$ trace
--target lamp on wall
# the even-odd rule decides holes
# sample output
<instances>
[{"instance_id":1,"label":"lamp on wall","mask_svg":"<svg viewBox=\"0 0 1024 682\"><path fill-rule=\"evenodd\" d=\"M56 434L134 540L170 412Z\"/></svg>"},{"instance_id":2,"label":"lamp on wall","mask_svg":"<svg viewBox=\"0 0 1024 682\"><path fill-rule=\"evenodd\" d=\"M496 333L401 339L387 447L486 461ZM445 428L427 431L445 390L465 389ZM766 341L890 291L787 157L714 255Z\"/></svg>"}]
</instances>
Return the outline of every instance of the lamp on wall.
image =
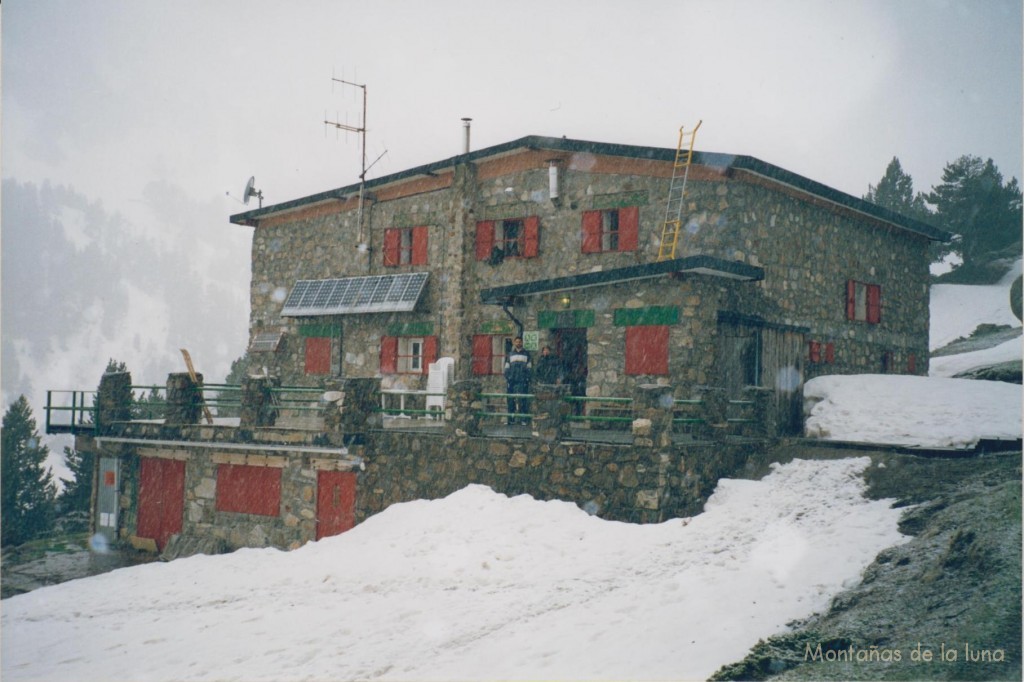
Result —
<instances>
[{"instance_id":1,"label":"lamp on wall","mask_svg":"<svg viewBox=\"0 0 1024 682\"><path fill-rule=\"evenodd\" d=\"M561 296L561 303L564 309L568 309L571 304L571 299L570 294L566 293Z\"/></svg>"}]
</instances>

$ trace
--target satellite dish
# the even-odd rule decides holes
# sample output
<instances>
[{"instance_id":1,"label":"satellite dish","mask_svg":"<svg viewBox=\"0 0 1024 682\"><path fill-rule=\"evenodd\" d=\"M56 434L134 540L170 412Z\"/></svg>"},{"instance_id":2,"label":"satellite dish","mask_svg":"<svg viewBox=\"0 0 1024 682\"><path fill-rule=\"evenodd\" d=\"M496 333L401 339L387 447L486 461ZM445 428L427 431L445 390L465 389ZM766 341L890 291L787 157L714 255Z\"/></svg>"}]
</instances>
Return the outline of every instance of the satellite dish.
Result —
<instances>
[{"instance_id":1,"label":"satellite dish","mask_svg":"<svg viewBox=\"0 0 1024 682\"><path fill-rule=\"evenodd\" d=\"M243 194L243 202L246 206L249 202L249 199L254 196L258 198L259 202L259 207L262 208L262 200L263 198L262 191L254 189L254 176L251 176L247 182Z\"/></svg>"}]
</instances>

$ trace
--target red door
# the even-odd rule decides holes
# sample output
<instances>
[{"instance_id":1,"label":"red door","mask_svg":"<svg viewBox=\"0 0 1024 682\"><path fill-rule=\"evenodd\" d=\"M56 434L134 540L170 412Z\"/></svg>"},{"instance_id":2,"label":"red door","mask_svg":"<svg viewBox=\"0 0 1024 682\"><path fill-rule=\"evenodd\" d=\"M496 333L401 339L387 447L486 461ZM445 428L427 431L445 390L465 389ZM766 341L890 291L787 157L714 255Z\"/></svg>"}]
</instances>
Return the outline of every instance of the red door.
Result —
<instances>
[{"instance_id":1,"label":"red door","mask_svg":"<svg viewBox=\"0 0 1024 682\"><path fill-rule=\"evenodd\" d=\"M143 457L140 464L140 477L138 497L138 513L137 534L141 537L154 539L159 550L163 550L171 536L181 532L184 506L185 462L163 458Z\"/></svg>"},{"instance_id":2,"label":"red door","mask_svg":"<svg viewBox=\"0 0 1024 682\"><path fill-rule=\"evenodd\" d=\"M318 475L317 510L317 524L316 539L337 535L353 527L356 489L356 474L351 472L320 471Z\"/></svg>"}]
</instances>

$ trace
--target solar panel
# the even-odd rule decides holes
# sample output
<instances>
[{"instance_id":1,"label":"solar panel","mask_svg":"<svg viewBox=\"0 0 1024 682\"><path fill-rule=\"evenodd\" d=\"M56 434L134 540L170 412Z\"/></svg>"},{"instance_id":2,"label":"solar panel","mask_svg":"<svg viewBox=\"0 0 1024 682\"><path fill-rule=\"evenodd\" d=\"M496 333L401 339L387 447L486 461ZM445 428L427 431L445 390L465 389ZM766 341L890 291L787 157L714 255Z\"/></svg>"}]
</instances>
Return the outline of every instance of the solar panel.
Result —
<instances>
[{"instance_id":1,"label":"solar panel","mask_svg":"<svg viewBox=\"0 0 1024 682\"><path fill-rule=\"evenodd\" d=\"M317 280L298 280L284 303L281 315L293 317L342 314L410 311L414 309L424 289L429 272L410 273Z\"/></svg>"},{"instance_id":2,"label":"solar panel","mask_svg":"<svg viewBox=\"0 0 1024 682\"><path fill-rule=\"evenodd\" d=\"M276 352L283 336L283 331L278 330L276 331L263 331L259 332L254 336L249 348L249 352Z\"/></svg>"}]
</instances>

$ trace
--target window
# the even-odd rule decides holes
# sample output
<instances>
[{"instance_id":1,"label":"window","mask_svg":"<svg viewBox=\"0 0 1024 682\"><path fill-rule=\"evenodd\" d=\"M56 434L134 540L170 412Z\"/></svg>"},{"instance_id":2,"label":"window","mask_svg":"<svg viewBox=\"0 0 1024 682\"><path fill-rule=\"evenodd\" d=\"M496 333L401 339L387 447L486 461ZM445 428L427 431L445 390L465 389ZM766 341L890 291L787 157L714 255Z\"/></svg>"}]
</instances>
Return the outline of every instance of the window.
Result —
<instances>
[{"instance_id":1,"label":"window","mask_svg":"<svg viewBox=\"0 0 1024 682\"><path fill-rule=\"evenodd\" d=\"M669 327L665 325L626 326L625 339L625 374L630 375L668 375L669 346Z\"/></svg>"},{"instance_id":2,"label":"window","mask_svg":"<svg viewBox=\"0 0 1024 682\"><path fill-rule=\"evenodd\" d=\"M638 246L639 206L632 206L616 209L584 211L582 221L582 253L618 252L635 251Z\"/></svg>"},{"instance_id":3,"label":"window","mask_svg":"<svg viewBox=\"0 0 1024 682\"><path fill-rule=\"evenodd\" d=\"M834 363L834 342L823 343L816 341L808 341L809 348L808 359L810 363L819 363L823 362L829 364Z\"/></svg>"},{"instance_id":4,"label":"window","mask_svg":"<svg viewBox=\"0 0 1024 682\"><path fill-rule=\"evenodd\" d=\"M881 373L885 374L890 373L895 371L894 358L894 353L891 351L883 351L881 358Z\"/></svg>"},{"instance_id":5,"label":"window","mask_svg":"<svg viewBox=\"0 0 1024 682\"><path fill-rule=\"evenodd\" d=\"M307 337L305 340L305 374L309 375L328 374L331 372L331 359L332 339L328 337Z\"/></svg>"},{"instance_id":6,"label":"window","mask_svg":"<svg viewBox=\"0 0 1024 682\"><path fill-rule=\"evenodd\" d=\"M876 284L867 284L853 280L847 280L846 310L847 320L866 322L870 324L880 324L881 300L881 286Z\"/></svg>"},{"instance_id":7,"label":"window","mask_svg":"<svg viewBox=\"0 0 1024 682\"><path fill-rule=\"evenodd\" d=\"M535 216L521 218L478 222L476 228L475 250L476 260L487 261L495 266L507 258L531 258L539 256L539 218Z\"/></svg>"},{"instance_id":8,"label":"window","mask_svg":"<svg viewBox=\"0 0 1024 682\"><path fill-rule=\"evenodd\" d=\"M278 517L280 511L281 487L281 468L225 464L219 464L217 472L215 507L217 511L222 511Z\"/></svg>"},{"instance_id":9,"label":"window","mask_svg":"<svg viewBox=\"0 0 1024 682\"><path fill-rule=\"evenodd\" d=\"M380 371L384 374L427 374L429 365L437 359L437 336L419 337L406 337L386 336L381 339L380 360Z\"/></svg>"},{"instance_id":10,"label":"window","mask_svg":"<svg viewBox=\"0 0 1024 682\"><path fill-rule=\"evenodd\" d=\"M499 335L474 335L472 341L472 372L473 376L499 375L503 373L503 367L505 356L512 343L512 337Z\"/></svg>"},{"instance_id":11,"label":"window","mask_svg":"<svg viewBox=\"0 0 1024 682\"><path fill-rule=\"evenodd\" d=\"M428 249L428 228L424 226L409 228L390 228L385 230L384 235L383 264L388 267L395 267L405 265L422 265L427 263Z\"/></svg>"}]
</instances>

